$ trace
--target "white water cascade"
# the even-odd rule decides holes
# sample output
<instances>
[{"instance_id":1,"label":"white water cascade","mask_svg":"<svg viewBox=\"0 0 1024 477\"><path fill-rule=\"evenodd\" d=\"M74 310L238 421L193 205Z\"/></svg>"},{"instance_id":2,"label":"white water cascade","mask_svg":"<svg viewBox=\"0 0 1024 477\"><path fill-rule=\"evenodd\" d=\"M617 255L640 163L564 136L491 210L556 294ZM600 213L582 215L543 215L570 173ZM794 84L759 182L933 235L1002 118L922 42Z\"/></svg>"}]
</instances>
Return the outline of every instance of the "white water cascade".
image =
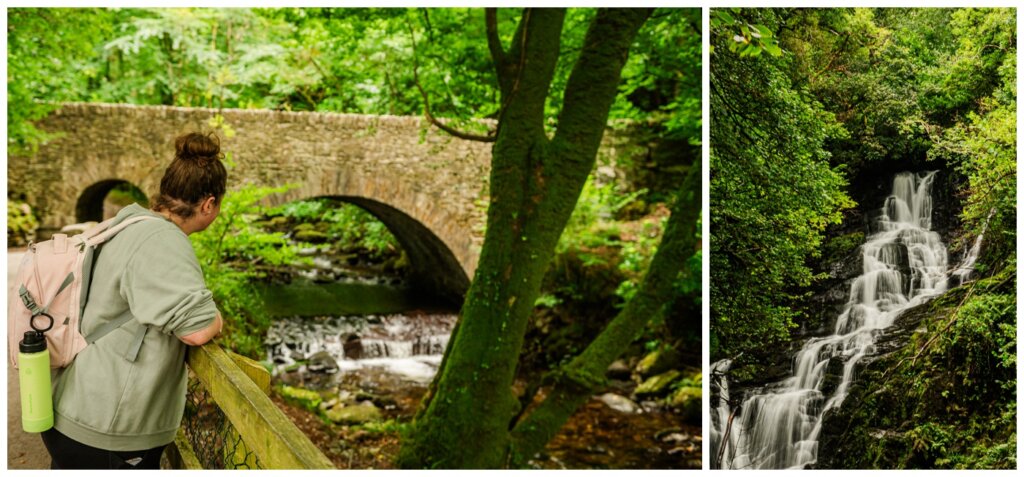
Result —
<instances>
[{"instance_id":1,"label":"white water cascade","mask_svg":"<svg viewBox=\"0 0 1024 477\"><path fill-rule=\"evenodd\" d=\"M852 282L845 310L838 316L832 335L810 339L794 357L792 376L767 386L754 395L748 395L736 412L729 406L727 381L719 386L720 403L714 413L712 439L715 460L721 455L720 467L724 469L765 468L773 469L802 468L816 462L823 415L831 409L840 407L848 392L856 365L864 356L873 352L875 339L882 329L891 326L899 313L945 291L947 287L947 251L938 234L930 230L932 209L931 188L935 175L934 171L920 174L900 173L894 178L892 193L886 200L874 232L862 247L863 273ZM843 366L839 383L826 383L826 370L833 361ZM732 363L727 359L712 365L712 372L724 373Z\"/></svg>"}]
</instances>

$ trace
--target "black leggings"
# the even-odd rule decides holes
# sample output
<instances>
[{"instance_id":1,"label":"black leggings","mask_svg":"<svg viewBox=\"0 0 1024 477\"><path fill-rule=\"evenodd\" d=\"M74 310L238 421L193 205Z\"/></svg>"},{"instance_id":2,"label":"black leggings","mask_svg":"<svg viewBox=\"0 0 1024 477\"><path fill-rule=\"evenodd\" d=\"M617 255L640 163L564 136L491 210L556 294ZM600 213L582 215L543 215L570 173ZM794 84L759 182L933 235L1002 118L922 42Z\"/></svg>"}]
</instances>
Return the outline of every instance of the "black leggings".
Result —
<instances>
[{"instance_id":1,"label":"black leggings","mask_svg":"<svg viewBox=\"0 0 1024 477\"><path fill-rule=\"evenodd\" d=\"M51 469L159 469L161 455L166 445L146 450L132 451L109 451L89 446L74 440L51 428L40 435L51 457Z\"/></svg>"}]
</instances>

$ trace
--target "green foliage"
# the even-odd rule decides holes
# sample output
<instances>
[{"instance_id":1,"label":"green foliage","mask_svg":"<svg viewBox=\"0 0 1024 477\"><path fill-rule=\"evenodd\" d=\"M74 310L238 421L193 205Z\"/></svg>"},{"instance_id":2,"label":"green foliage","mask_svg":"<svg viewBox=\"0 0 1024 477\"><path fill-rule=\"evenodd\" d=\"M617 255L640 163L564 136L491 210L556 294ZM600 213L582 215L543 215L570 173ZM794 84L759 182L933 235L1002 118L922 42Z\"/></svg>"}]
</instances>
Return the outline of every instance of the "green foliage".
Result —
<instances>
[{"instance_id":1,"label":"green foliage","mask_svg":"<svg viewBox=\"0 0 1024 477\"><path fill-rule=\"evenodd\" d=\"M330 199L323 198L290 202L270 210L267 215L273 217L277 216L286 217L301 224L326 223L326 238L346 250L363 250L378 259L401 250L400 244L384 223L365 210L357 206Z\"/></svg>"},{"instance_id":2,"label":"green foliage","mask_svg":"<svg viewBox=\"0 0 1024 477\"><path fill-rule=\"evenodd\" d=\"M9 8L7 12L7 112L7 136L8 153L17 156L31 155L40 144L54 138L54 134L37 129L33 123L55 109L56 105L38 101L64 101L85 99L101 73L95 61L102 41L113 33L113 22L118 12L103 9L33 8Z\"/></svg>"},{"instance_id":3,"label":"green foliage","mask_svg":"<svg viewBox=\"0 0 1024 477\"><path fill-rule=\"evenodd\" d=\"M219 216L207 230L191 235L191 240L204 272L207 286L211 291L225 321L221 343L238 353L258 360L262 353L262 338L270 324L270 319L253 281L266 275L257 265L278 266L301 262L307 260L298 255L296 246L290 244L281 233L267 233L253 223L266 211L260 202L269 195L286 192L292 185L273 188L245 185L228 192L222 200Z\"/></svg>"},{"instance_id":4,"label":"green foliage","mask_svg":"<svg viewBox=\"0 0 1024 477\"><path fill-rule=\"evenodd\" d=\"M958 11L952 15L952 26L958 42L954 61L971 63L974 82L960 83L977 94L970 97L971 110L951 128L945 130L936 144L933 155L951 161L968 180L967 197L962 216L973 237L985 233L989 266L997 264L1014 251L1016 244L1016 170L1017 164L1016 141L1016 57L1012 45L1015 23L1012 11L1004 9L968 9Z\"/></svg>"},{"instance_id":5,"label":"green foliage","mask_svg":"<svg viewBox=\"0 0 1024 477\"><path fill-rule=\"evenodd\" d=\"M624 240L622 236L621 222L615 219L616 213L639 200L647 193L646 188L625 194L615 182L599 183L592 173L584 185L581 195L556 247L556 254L561 255L571 251L581 259L584 267L608 265L610 255L617 256L613 261L625 278L618 286L615 294L624 300L631 298L637 289L642 275L659 242L664 223L664 216L657 222L645 221L639 225L640 229ZM569 296L578 295L574 290L565 290ZM608 249L615 249L614 253L608 254Z\"/></svg>"},{"instance_id":6,"label":"green foliage","mask_svg":"<svg viewBox=\"0 0 1024 477\"><path fill-rule=\"evenodd\" d=\"M741 13L741 9L737 8L727 9L717 8L712 10L710 20L711 27L717 31L724 31L732 34L732 41L724 42L730 51L742 57L756 57L765 52L772 56L778 57L782 55L782 51L772 29L762 24L752 24L743 21L736 16Z\"/></svg>"},{"instance_id":7,"label":"green foliage","mask_svg":"<svg viewBox=\"0 0 1024 477\"><path fill-rule=\"evenodd\" d=\"M830 168L826 140L844 137L844 131L813 97L794 87L785 70L791 58L742 57L734 50L720 46L735 42L732 31L720 28L711 35L716 46L712 63L711 206L711 270L712 330L713 356L755 355L788 338L788 332L798 314L792 307L801 290L815 279L806 261L818 254L826 226L840 222L842 210L854 205L843 189L847 183L837 170ZM780 21L772 10L744 10L730 14L744 23L778 28Z\"/></svg>"},{"instance_id":8,"label":"green foliage","mask_svg":"<svg viewBox=\"0 0 1024 477\"><path fill-rule=\"evenodd\" d=\"M1014 258L996 275L973 284L975 291L959 308L954 322L931 352L940 356L953 366L958 381L954 392L959 391L978 400L980 404L989 405L993 397L1007 391L1011 393L1015 390L1016 350L1016 297L1012 286L1016 270Z\"/></svg>"},{"instance_id":9,"label":"green foliage","mask_svg":"<svg viewBox=\"0 0 1024 477\"><path fill-rule=\"evenodd\" d=\"M452 119L455 126L480 133L485 127L471 120L483 118L496 119L500 107L496 77L487 44L483 9L463 8L272 8L44 9L12 9L9 19L9 148L27 151L47 137L30 123L46 115L54 107L37 101L91 101L207 107L255 108L373 114L422 115L423 101L414 82L412 38L415 34L419 81L429 96L435 117ZM660 9L638 35L611 118L649 120L665 124L671 137L699 142L700 94L700 62L699 9ZM563 61L559 62L546 107L546 117L557 118L568 77L594 9L571 9L567 15L560 48ZM498 32L504 44L510 44L521 9L509 8L498 11Z\"/></svg>"},{"instance_id":10,"label":"green foliage","mask_svg":"<svg viewBox=\"0 0 1024 477\"><path fill-rule=\"evenodd\" d=\"M144 207L148 206L149 198L139 188L129 183L125 182L118 185L110 191L105 199L115 204L124 206L136 203Z\"/></svg>"},{"instance_id":11,"label":"green foliage","mask_svg":"<svg viewBox=\"0 0 1024 477\"><path fill-rule=\"evenodd\" d=\"M660 138L664 140L682 140L699 146L701 134L701 56L700 9L667 8L658 10L639 32L631 49L629 60L623 69L619 93L610 113L610 119L627 119L664 124L665 130Z\"/></svg>"},{"instance_id":12,"label":"green foliage","mask_svg":"<svg viewBox=\"0 0 1024 477\"><path fill-rule=\"evenodd\" d=\"M8 198L7 237L9 246L19 244L25 244L34 239L36 230L39 224L30 207L24 202Z\"/></svg>"}]
</instances>

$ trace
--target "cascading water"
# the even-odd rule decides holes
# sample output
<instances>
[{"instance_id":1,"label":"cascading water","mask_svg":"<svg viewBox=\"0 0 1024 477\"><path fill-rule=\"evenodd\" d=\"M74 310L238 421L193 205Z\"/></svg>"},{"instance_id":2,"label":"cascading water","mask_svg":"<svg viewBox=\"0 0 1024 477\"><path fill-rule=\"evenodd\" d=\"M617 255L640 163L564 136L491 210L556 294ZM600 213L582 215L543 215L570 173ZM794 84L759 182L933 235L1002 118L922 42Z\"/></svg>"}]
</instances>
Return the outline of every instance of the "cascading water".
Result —
<instances>
[{"instance_id":1,"label":"cascading water","mask_svg":"<svg viewBox=\"0 0 1024 477\"><path fill-rule=\"evenodd\" d=\"M947 251L938 234L930 230L932 209L931 188L935 175L934 171L922 174L900 173L895 177L891 195L887 198L871 235L862 247L863 273L852 282L846 309L838 316L832 336L810 339L795 356L792 376L747 396L735 414L729 405L728 384L724 378L718 388L720 400L713 417L712 443L715 459L722 469L764 468L802 468L816 462L823 415L831 409L840 407L852 381L854 369L864 356L874 352L875 337L885 328L890 326L899 313L945 291L947 287ZM843 365L838 385L826 385L826 370L834 360ZM712 366L712 373L725 373L732 361L722 360Z\"/></svg>"},{"instance_id":2,"label":"cascading water","mask_svg":"<svg viewBox=\"0 0 1024 477\"><path fill-rule=\"evenodd\" d=\"M265 341L268 357L274 364L275 376L299 365L308 371L333 374L339 371L343 374L369 368L374 368L419 383L429 382L437 370L457 316L450 314L421 314L414 316L394 314L384 315L296 318L278 320L268 330Z\"/></svg>"}]
</instances>

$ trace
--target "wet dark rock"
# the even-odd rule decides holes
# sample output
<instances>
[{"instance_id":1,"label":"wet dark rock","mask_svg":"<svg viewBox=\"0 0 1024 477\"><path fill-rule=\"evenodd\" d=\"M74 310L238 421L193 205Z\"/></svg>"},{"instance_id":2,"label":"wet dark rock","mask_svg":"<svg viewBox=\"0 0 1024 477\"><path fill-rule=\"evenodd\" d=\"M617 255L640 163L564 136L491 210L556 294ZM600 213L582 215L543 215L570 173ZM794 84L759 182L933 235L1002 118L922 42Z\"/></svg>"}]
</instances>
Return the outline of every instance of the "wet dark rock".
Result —
<instances>
[{"instance_id":1,"label":"wet dark rock","mask_svg":"<svg viewBox=\"0 0 1024 477\"><path fill-rule=\"evenodd\" d=\"M613 362L608 368L606 372L606 376L611 379L628 380L632 373L631 368L627 365L625 361L620 359Z\"/></svg>"},{"instance_id":2,"label":"wet dark rock","mask_svg":"<svg viewBox=\"0 0 1024 477\"><path fill-rule=\"evenodd\" d=\"M311 356L307 368L310 372L332 374L339 371L339 367L336 361L332 355L326 351L319 351Z\"/></svg>"},{"instance_id":3,"label":"wet dark rock","mask_svg":"<svg viewBox=\"0 0 1024 477\"><path fill-rule=\"evenodd\" d=\"M354 360L361 359L363 352L362 342L359 336L352 334L354 335L349 335L343 345L344 358Z\"/></svg>"},{"instance_id":4,"label":"wet dark rock","mask_svg":"<svg viewBox=\"0 0 1024 477\"><path fill-rule=\"evenodd\" d=\"M822 394L829 396L833 395L838 387L841 383L844 366L845 364L843 360L838 358L833 358L828 361L823 379L824 379L821 390Z\"/></svg>"}]
</instances>

